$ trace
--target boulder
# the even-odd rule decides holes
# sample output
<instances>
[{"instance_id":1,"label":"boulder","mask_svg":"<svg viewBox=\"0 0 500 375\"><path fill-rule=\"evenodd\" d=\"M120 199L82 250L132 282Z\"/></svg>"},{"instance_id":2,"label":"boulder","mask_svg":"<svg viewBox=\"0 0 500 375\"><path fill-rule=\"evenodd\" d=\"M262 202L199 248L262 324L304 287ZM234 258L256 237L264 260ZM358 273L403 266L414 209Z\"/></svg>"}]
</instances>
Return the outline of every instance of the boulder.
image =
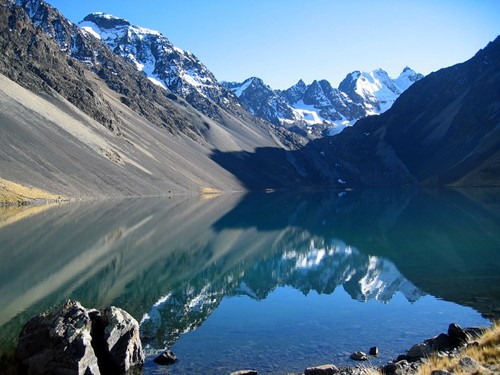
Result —
<instances>
[{"instance_id":1,"label":"boulder","mask_svg":"<svg viewBox=\"0 0 500 375\"><path fill-rule=\"evenodd\" d=\"M358 351L356 352L351 354L350 357L352 359L358 361L365 361L369 359L365 352Z\"/></svg>"},{"instance_id":2,"label":"boulder","mask_svg":"<svg viewBox=\"0 0 500 375\"><path fill-rule=\"evenodd\" d=\"M62 375L78 374L95 375L113 373L117 374L122 373L135 366L144 364L144 355L139 337L139 326L136 320L123 310L113 307L100 311L93 309L87 309L78 302L74 301L67 301L61 309L35 316L22 329L15 355L22 370L31 375L47 374Z\"/></svg>"},{"instance_id":3,"label":"boulder","mask_svg":"<svg viewBox=\"0 0 500 375\"><path fill-rule=\"evenodd\" d=\"M304 375L330 375L339 372L339 370L335 365L331 364L327 364L323 365L306 368L304 372Z\"/></svg>"},{"instance_id":4,"label":"boulder","mask_svg":"<svg viewBox=\"0 0 500 375\"><path fill-rule=\"evenodd\" d=\"M420 343L420 344L413 345L408 351L406 356L410 362L418 361L418 360L422 358L427 357L432 353L432 349L429 345L424 343Z\"/></svg>"},{"instance_id":5,"label":"boulder","mask_svg":"<svg viewBox=\"0 0 500 375\"><path fill-rule=\"evenodd\" d=\"M443 333L430 339L424 341L424 343L430 345L433 350L437 351L441 351L450 350L454 348L454 342L450 337L449 335Z\"/></svg>"},{"instance_id":6,"label":"boulder","mask_svg":"<svg viewBox=\"0 0 500 375\"><path fill-rule=\"evenodd\" d=\"M469 372L471 373L478 368L478 364L477 363L473 358L467 356L462 358L459 361L459 365L463 371L464 370L465 372Z\"/></svg>"},{"instance_id":7,"label":"boulder","mask_svg":"<svg viewBox=\"0 0 500 375\"><path fill-rule=\"evenodd\" d=\"M453 323L449 325L448 331L448 335L455 345L459 345L467 342L467 335L465 331L457 324Z\"/></svg>"},{"instance_id":8,"label":"boulder","mask_svg":"<svg viewBox=\"0 0 500 375\"><path fill-rule=\"evenodd\" d=\"M378 347L374 346L375 347L371 347L369 351L369 355L376 356L377 356L379 351Z\"/></svg>"},{"instance_id":9,"label":"boulder","mask_svg":"<svg viewBox=\"0 0 500 375\"><path fill-rule=\"evenodd\" d=\"M129 314L125 310L112 306L102 310L103 321L105 325L104 332L104 338L107 345L107 349L115 363L119 364L120 371L125 372L130 368L139 364L143 364L145 359L140 339L139 326L138 322Z\"/></svg>"},{"instance_id":10,"label":"boulder","mask_svg":"<svg viewBox=\"0 0 500 375\"><path fill-rule=\"evenodd\" d=\"M177 357L176 356L172 351L168 350L167 350L161 354L153 360L155 363L161 365L166 366L171 365L177 361Z\"/></svg>"},{"instance_id":11,"label":"boulder","mask_svg":"<svg viewBox=\"0 0 500 375\"><path fill-rule=\"evenodd\" d=\"M238 370L240 371L233 372L229 375L258 375L257 371L251 370Z\"/></svg>"},{"instance_id":12,"label":"boulder","mask_svg":"<svg viewBox=\"0 0 500 375\"><path fill-rule=\"evenodd\" d=\"M405 373L410 369L410 365L407 360L404 360L396 362L392 363L389 363L384 366L380 368L381 372L386 375L399 375L403 373Z\"/></svg>"}]
</instances>

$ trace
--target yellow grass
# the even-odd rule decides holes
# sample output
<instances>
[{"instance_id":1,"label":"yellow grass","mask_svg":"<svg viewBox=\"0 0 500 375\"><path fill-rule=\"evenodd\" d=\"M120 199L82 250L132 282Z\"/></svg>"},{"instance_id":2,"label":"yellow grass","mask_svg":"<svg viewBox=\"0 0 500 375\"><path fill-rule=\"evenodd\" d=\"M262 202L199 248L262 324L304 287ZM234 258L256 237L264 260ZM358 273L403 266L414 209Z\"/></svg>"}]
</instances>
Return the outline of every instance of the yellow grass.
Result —
<instances>
[{"instance_id":1,"label":"yellow grass","mask_svg":"<svg viewBox=\"0 0 500 375\"><path fill-rule=\"evenodd\" d=\"M478 346L470 346L461 352L459 356L455 358L432 356L420 367L418 375L430 375L435 370L445 370L453 373L457 375L473 374L478 375L500 374L500 322L497 322L477 340ZM463 357L470 357L479 365L473 371L462 368L459 363Z\"/></svg>"},{"instance_id":2,"label":"yellow grass","mask_svg":"<svg viewBox=\"0 0 500 375\"><path fill-rule=\"evenodd\" d=\"M51 194L43 190L32 187L26 186L10 181L0 178L0 204L7 204L9 205L16 204L20 205L29 203L35 201L63 201L67 200L67 197L60 195Z\"/></svg>"}]
</instances>

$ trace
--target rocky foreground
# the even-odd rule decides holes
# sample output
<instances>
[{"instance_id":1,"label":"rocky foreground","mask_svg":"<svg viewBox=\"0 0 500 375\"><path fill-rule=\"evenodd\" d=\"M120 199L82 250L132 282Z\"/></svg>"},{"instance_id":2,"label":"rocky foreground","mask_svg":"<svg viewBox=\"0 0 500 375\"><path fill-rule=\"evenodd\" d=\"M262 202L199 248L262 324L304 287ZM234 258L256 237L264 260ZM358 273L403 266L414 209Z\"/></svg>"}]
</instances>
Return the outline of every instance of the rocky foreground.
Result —
<instances>
[{"instance_id":1,"label":"rocky foreground","mask_svg":"<svg viewBox=\"0 0 500 375\"><path fill-rule=\"evenodd\" d=\"M23 327L15 355L19 374L35 375L50 374L80 374L90 375L132 373L141 374L145 358L139 335L139 325L135 319L122 309L110 307L100 310L84 308L79 302L68 300L60 309L38 315L33 318ZM378 374L416 374L427 364L432 356L444 358L455 358L471 348L480 347L479 341L487 329L483 328L462 328L456 324L450 324L447 332L415 345L395 360L377 369L364 365L339 369L334 364L326 364L319 366L306 368L303 375L335 374L344 375ZM486 374L495 373L477 363L471 357L463 357L459 362L463 373L472 373L478 369ZM167 350L154 361L160 365L169 365L175 362L176 356ZM353 353L352 358L359 361L367 360L370 355L376 355L378 350L375 346L368 355L362 352ZM239 370L230 375L256 375L258 371L250 370ZM439 370L428 373L444 375L451 373ZM497 348L500 333L496 331L494 344ZM496 364L490 368L499 369Z\"/></svg>"},{"instance_id":2,"label":"rocky foreground","mask_svg":"<svg viewBox=\"0 0 500 375\"><path fill-rule=\"evenodd\" d=\"M135 319L123 310L115 307L110 307L100 310L85 308L77 301L67 301L61 309L35 316L23 327L15 354L19 367L19 372L32 375L51 374L83 374L87 375L116 374L124 373L134 367L143 365L145 358L139 335L139 325Z\"/></svg>"},{"instance_id":3,"label":"rocky foreground","mask_svg":"<svg viewBox=\"0 0 500 375\"><path fill-rule=\"evenodd\" d=\"M449 325L447 334L443 333L413 346L404 355L400 355L397 359L379 368L360 365L361 366L339 368L333 364L327 364L306 368L303 373L290 373L286 375L375 375L379 374L390 375L407 375L424 373L434 375L450 375L454 372L428 369L430 358L435 355L441 358L457 358L470 347L476 347L480 345L478 341L487 329L478 327L462 329L459 325L453 323ZM491 370L483 366L470 357L466 356L459 360L459 373L495 374L499 366L490 366ZM362 361L368 360L370 355L376 355L377 347L370 349L369 355L362 352L352 353L351 359ZM249 370L244 370L231 373L230 375L258 375L257 371ZM426 367L427 372L421 370Z\"/></svg>"}]
</instances>

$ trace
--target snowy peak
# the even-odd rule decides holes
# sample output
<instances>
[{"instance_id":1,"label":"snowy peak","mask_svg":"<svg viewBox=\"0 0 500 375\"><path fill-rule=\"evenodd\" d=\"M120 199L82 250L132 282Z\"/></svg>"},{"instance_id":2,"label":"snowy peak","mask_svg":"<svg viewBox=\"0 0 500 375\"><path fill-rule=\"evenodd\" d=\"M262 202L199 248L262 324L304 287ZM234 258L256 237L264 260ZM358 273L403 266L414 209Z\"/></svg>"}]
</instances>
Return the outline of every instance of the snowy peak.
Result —
<instances>
[{"instance_id":1,"label":"snowy peak","mask_svg":"<svg viewBox=\"0 0 500 375\"><path fill-rule=\"evenodd\" d=\"M405 67L399 77L395 79L395 83L400 89L400 90L404 91L409 88L412 84L421 79L424 77L422 74L416 72L412 69L408 67Z\"/></svg>"},{"instance_id":2,"label":"snowy peak","mask_svg":"<svg viewBox=\"0 0 500 375\"><path fill-rule=\"evenodd\" d=\"M261 90L267 93L272 95L273 91L269 86L264 83L262 79L255 77L250 77L241 83L233 82L222 82L222 85L229 89L238 97L244 96L248 96L251 92L255 92L257 90Z\"/></svg>"},{"instance_id":3,"label":"snowy peak","mask_svg":"<svg viewBox=\"0 0 500 375\"><path fill-rule=\"evenodd\" d=\"M126 27L131 25L128 20L113 16L113 15L100 12L96 12L86 16L82 22L87 22L92 23L100 29L111 29L119 27Z\"/></svg>"},{"instance_id":4,"label":"snowy peak","mask_svg":"<svg viewBox=\"0 0 500 375\"><path fill-rule=\"evenodd\" d=\"M145 73L152 82L185 98L196 108L210 116L214 115L208 102L214 102L224 108L228 99L224 89L218 82L213 74L191 53L175 46L164 36L158 31L130 24L127 20L106 13L92 13L84 18L78 25L81 29L106 43L112 51L128 60L135 65L136 69Z\"/></svg>"},{"instance_id":5,"label":"snowy peak","mask_svg":"<svg viewBox=\"0 0 500 375\"><path fill-rule=\"evenodd\" d=\"M286 90L282 92L288 103L295 103L302 99L303 96L307 89L307 86L303 80L302 79L297 82L297 83Z\"/></svg>"},{"instance_id":6,"label":"snowy peak","mask_svg":"<svg viewBox=\"0 0 500 375\"><path fill-rule=\"evenodd\" d=\"M377 69L371 72L356 71L348 74L339 86L339 89L347 94L354 102L362 105L367 115L371 115L383 113L390 108L399 95L424 75L418 74L408 67L406 67L397 79L392 79L384 69Z\"/></svg>"},{"instance_id":7,"label":"snowy peak","mask_svg":"<svg viewBox=\"0 0 500 375\"><path fill-rule=\"evenodd\" d=\"M232 91L249 111L265 120L311 138L316 138L325 135L335 135L361 118L383 112L390 108L399 95L415 82L424 77L406 66L398 78L392 79L384 69L378 69L371 72L354 71L348 74L338 87L334 89L327 80L315 80L308 86L302 79L286 90L273 90L260 79L255 77L250 78L241 83L231 82L224 82L224 86Z\"/></svg>"},{"instance_id":8,"label":"snowy peak","mask_svg":"<svg viewBox=\"0 0 500 375\"><path fill-rule=\"evenodd\" d=\"M131 25L129 21L112 15L99 12L97 12L86 16L83 21L80 22L78 26L85 31L104 41L113 49L121 45L133 43L137 40L140 41L149 36L161 38L164 43L169 45L170 48L174 48L172 44L157 31L149 29Z\"/></svg>"},{"instance_id":9,"label":"snowy peak","mask_svg":"<svg viewBox=\"0 0 500 375\"><path fill-rule=\"evenodd\" d=\"M281 125L280 118L293 116L292 109L287 103L285 99L280 94L280 92L272 89L259 78L255 77L251 77L241 83L231 82L222 82L221 84L226 88L232 91L239 99L242 104L254 115L276 125Z\"/></svg>"}]
</instances>

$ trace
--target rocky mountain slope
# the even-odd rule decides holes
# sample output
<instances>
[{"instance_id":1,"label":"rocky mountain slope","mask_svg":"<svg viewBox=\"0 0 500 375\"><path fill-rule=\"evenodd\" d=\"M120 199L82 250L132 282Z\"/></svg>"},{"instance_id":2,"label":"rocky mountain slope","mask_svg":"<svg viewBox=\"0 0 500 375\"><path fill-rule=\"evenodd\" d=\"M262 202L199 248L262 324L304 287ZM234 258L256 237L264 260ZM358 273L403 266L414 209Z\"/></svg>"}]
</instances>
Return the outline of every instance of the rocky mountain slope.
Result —
<instances>
[{"instance_id":1,"label":"rocky mountain slope","mask_svg":"<svg viewBox=\"0 0 500 375\"><path fill-rule=\"evenodd\" d=\"M301 80L293 86L285 90L273 90L260 79L255 77L250 78L241 83L233 82L223 82L224 86L233 91L240 100L250 112L274 124L284 126L296 132L314 138L324 135L333 135L339 133L342 129L355 123L358 119L371 115L382 113L389 109L399 95L415 82L424 77L407 67L396 79L391 79L385 70L379 69L369 73L356 71L347 75L336 90L327 80L314 81L308 86Z\"/></svg>"},{"instance_id":2,"label":"rocky mountain slope","mask_svg":"<svg viewBox=\"0 0 500 375\"><path fill-rule=\"evenodd\" d=\"M389 185L420 184L436 186L448 185L469 186L500 186L500 85L500 36L467 61L435 72L414 84L399 97L390 110L380 115L363 119L337 136L329 139L321 139L309 144L325 156L320 159L328 164L318 168L331 171L337 165L344 165L344 178L346 182L375 185Z\"/></svg>"},{"instance_id":3,"label":"rocky mountain slope","mask_svg":"<svg viewBox=\"0 0 500 375\"><path fill-rule=\"evenodd\" d=\"M210 101L210 117L193 107L181 97L153 83L131 63L113 52L103 43L67 20L55 9L41 0L3 0L0 9L0 44L3 52L0 57L1 86L0 107L1 126L0 147L3 178L72 197L167 194L171 192L196 192L206 186L222 190L241 190L244 186L233 176L209 158L213 150L252 152L256 147L282 147L286 134L259 120L241 108L231 112Z\"/></svg>"},{"instance_id":4,"label":"rocky mountain slope","mask_svg":"<svg viewBox=\"0 0 500 375\"><path fill-rule=\"evenodd\" d=\"M238 111L237 103L233 95L222 86L208 68L191 53L175 46L164 36L160 32L142 27L131 25L129 21L109 14L93 13L87 16L79 23L79 27L86 33L104 42L114 52L134 64L137 70L144 72L152 82L181 96L196 108L210 117L220 120L214 107L213 103L230 111Z\"/></svg>"},{"instance_id":5,"label":"rocky mountain slope","mask_svg":"<svg viewBox=\"0 0 500 375\"><path fill-rule=\"evenodd\" d=\"M437 186L449 185L464 186L500 186L500 95L499 90L500 36L468 61L433 73L413 84L399 96L392 107L382 114L361 119L353 126L332 137L324 137L313 140L298 150L285 152L277 149L261 148L255 154L241 153L214 153L215 160L233 173L249 187L259 188L251 178L256 172L254 165L259 165L258 173L284 178L289 173L284 171L290 160L297 174L309 184L327 186L331 188L348 188L420 185ZM281 161L278 166L274 163L264 164L263 160Z\"/></svg>"}]
</instances>

